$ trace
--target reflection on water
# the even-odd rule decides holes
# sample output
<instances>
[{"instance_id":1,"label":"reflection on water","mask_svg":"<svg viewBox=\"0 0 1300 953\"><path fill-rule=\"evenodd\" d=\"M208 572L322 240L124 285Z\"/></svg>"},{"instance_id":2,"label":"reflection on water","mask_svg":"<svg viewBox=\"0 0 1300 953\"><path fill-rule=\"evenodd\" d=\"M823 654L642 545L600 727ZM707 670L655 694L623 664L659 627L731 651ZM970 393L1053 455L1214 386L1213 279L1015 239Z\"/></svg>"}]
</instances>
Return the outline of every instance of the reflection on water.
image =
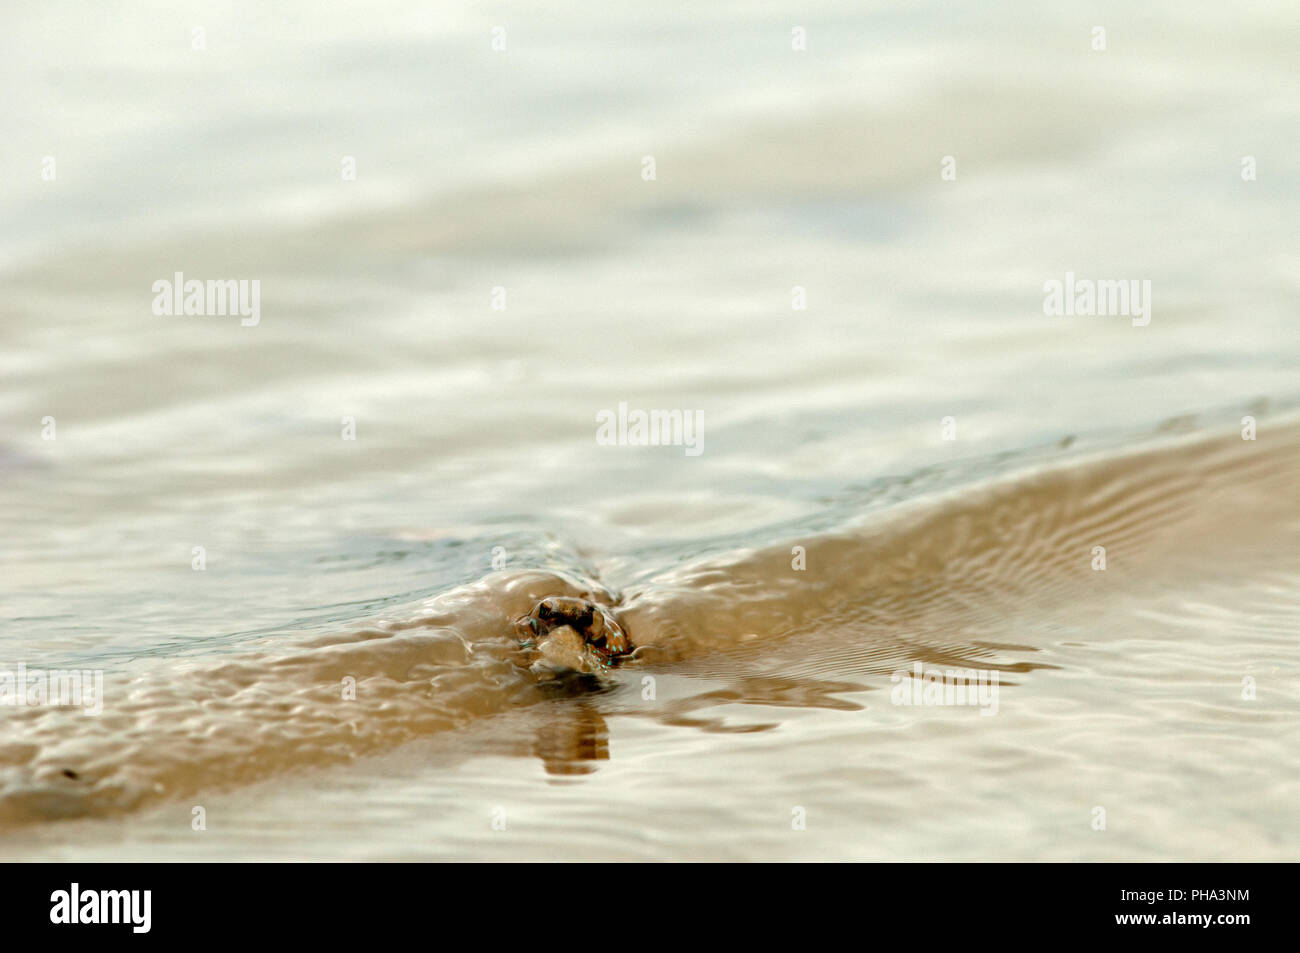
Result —
<instances>
[{"instance_id":1,"label":"reflection on water","mask_svg":"<svg viewBox=\"0 0 1300 953\"><path fill-rule=\"evenodd\" d=\"M541 760L548 774L559 776L578 776L593 773L597 768L596 762L609 760L609 732L605 720L594 707L580 700L558 710L553 707L545 712L539 712L540 722L537 727L532 753Z\"/></svg>"}]
</instances>

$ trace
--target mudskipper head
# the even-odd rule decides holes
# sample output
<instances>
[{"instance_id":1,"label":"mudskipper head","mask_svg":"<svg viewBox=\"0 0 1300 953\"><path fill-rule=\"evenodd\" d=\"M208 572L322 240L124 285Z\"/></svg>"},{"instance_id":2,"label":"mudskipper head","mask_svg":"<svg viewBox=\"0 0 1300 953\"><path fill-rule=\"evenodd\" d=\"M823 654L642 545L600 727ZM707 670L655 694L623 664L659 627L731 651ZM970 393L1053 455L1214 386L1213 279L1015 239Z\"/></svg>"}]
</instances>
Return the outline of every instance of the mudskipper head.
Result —
<instances>
[{"instance_id":1,"label":"mudskipper head","mask_svg":"<svg viewBox=\"0 0 1300 953\"><path fill-rule=\"evenodd\" d=\"M544 662L551 668L570 668L586 672L600 671L610 668L634 650L631 642L610 609L578 597L555 596L542 599L529 614L515 621L515 626L524 647L535 651L540 657L537 664Z\"/></svg>"}]
</instances>

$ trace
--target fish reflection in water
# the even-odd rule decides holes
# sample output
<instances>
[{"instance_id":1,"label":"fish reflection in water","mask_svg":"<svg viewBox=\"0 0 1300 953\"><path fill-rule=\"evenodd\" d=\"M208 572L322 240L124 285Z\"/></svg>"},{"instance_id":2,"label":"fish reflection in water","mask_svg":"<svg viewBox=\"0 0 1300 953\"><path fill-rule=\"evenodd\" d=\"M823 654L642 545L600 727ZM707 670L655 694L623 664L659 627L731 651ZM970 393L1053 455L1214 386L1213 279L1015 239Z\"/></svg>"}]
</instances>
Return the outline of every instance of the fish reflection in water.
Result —
<instances>
[{"instance_id":1,"label":"fish reflection in water","mask_svg":"<svg viewBox=\"0 0 1300 953\"><path fill-rule=\"evenodd\" d=\"M554 706L537 726L531 753L541 760L547 774L557 776L590 775L598 769L597 762L610 760L608 724L602 714L588 702L580 701L572 705Z\"/></svg>"},{"instance_id":2,"label":"fish reflection in water","mask_svg":"<svg viewBox=\"0 0 1300 953\"><path fill-rule=\"evenodd\" d=\"M988 648L1036 651L1031 646L973 646L969 651L920 651L912 662L899 658L886 665L877 659L862 672L873 683L806 676L761 674L731 674L719 686L717 677L702 676L709 688L661 700L643 697L644 705L617 704L618 686L602 675L572 671L560 673L538 686L547 699L529 713L537 719L531 742L509 745L509 754L539 758L548 776L575 777L596 773L600 762L611 761L609 718L630 717L649 719L664 726L695 729L710 734L748 734L771 731L782 726L782 720L771 720L772 710L797 709L856 712L868 706L845 696L886 689L879 699L893 698L892 685L879 679L891 671L906 679L914 677L916 667L959 666L954 670L971 679L991 673L1023 673L1055 666L1008 659L990 669ZM635 675L635 691L643 692L647 680L671 674L678 689L692 678L691 666L679 666L675 671L652 674L648 668ZM737 721L727 713L712 711L732 706L758 706L767 710L767 718L760 721ZM1000 687L1012 688L1017 683L1003 680Z\"/></svg>"}]
</instances>

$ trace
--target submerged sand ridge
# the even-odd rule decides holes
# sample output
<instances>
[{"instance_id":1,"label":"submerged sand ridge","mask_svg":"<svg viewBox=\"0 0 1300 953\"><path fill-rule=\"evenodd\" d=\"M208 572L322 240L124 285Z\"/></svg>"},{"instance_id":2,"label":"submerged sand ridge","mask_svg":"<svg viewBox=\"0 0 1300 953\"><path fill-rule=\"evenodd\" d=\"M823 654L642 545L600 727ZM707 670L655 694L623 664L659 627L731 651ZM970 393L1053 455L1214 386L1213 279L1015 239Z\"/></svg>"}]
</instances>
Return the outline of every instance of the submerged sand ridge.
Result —
<instances>
[{"instance_id":1,"label":"submerged sand ridge","mask_svg":"<svg viewBox=\"0 0 1300 953\"><path fill-rule=\"evenodd\" d=\"M1007 636L1023 618L1047 622L1135 606L1191 577L1229 577L1271 566L1293 570L1300 517L1293 488L1300 465L1300 425L1273 423L1251 442L1236 434L1190 438L1043 467L900 505L838 531L682 566L619 594L584 576L538 571L499 572L436 597L416 616L328 636L252 643L227 662L183 663L130 678L106 678L101 716L48 707L4 707L5 743L0 748L0 823L16 825L69 817L109 815L156 802L297 770L349 761L506 711L556 699L556 689L523 667L510 622L546 595L582 595L614 607L642 654L607 678L634 687L646 674L674 673L730 678L735 698L776 706L858 707L843 694L888 687L887 675L917 663L1000 670L1006 687L1033 675L1035 647ZM586 701L592 684L563 687L530 747L559 772L573 738L563 729L567 711L579 727L601 717ZM705 727L693 712L709 700L667 699L623 703L616 712ZM794 547L804 548L803 570L794 568ZM1105 568L1098 570L1096 548L1104 548ZM585 745L599 732L587 731L577 740Z\"/></svg>"}]
</instances>

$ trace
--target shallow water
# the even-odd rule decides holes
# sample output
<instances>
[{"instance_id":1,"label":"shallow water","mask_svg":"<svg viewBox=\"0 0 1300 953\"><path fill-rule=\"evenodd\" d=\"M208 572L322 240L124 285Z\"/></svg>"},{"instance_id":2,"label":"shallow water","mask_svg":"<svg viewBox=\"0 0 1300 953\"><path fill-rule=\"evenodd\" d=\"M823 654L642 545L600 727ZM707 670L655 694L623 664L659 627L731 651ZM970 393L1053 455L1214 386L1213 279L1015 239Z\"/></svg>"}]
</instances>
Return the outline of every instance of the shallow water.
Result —
<instances>
[{"instance_id":1,"label":"shallow water","mask_svg":"<svg viewBox=\"0 0 1300 953\"><path fill-rule=\"evenodd\" d=\"M440 20L381 3L363 25L305 4L280 16L243 4L219 21L203 6L106 19L94 5L24 14L6 39L0 322L1 665L103 671L103 713L0 705L0 842L7 857L317 858L1296 859L1300 629L1296 288L1296 14L1287 6L1100 6L1109 49L1093 53L1087 26L1023 3L955 14L940 5L899 3L868 14L809 7L807 52L791 52L788 11L725 5L629 14L564 4L542 24L504 6ZM518 665L508 621L549 592L584 590L616 605L644 656L593 684L542 685ZM261 281L261 318L154 315L152 282L175 274ZM1151 318L1045 316L1043 284L1066 275L1152 281ZM599 446L596 416L619 406L701 412L702 448ZM895 676L914 667L998 674L996 705L898 704ZM357 181L339 180L340 157L357 157ZM491 27L505 22L507 51L491 51ZM191 50L191 27L204 22L207 49Z\"/></svg>"}]
</instances>

